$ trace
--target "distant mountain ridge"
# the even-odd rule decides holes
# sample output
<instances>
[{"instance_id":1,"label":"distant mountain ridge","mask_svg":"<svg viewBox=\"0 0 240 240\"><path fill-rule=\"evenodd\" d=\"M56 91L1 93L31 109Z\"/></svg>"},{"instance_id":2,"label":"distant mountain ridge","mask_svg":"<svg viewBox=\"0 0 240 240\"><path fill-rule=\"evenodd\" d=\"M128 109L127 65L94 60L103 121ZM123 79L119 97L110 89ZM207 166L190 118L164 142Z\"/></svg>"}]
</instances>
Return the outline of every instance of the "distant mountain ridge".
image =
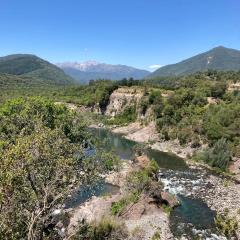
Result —
<instances>
[{"instance_id":1,"label":"distant mountain ridge","mask_svg":"<svg viewBox=\"0 0 240 240\"><path fill-rule=\"evenodd\" d=\"M28 54L15 54L13 55L9 55L4 57L0 57L0 73L5 74L16 75L21 77L25 77L29 79L35 79L36 82L40 82L48 84L63 85L74 83L74 81L71 77L64 73L64 71L56 66L34 55Z\"/></svg>"},{"instance_id":2,"label":"distant mountain ridge","mask_svg":"<svg viewBox=\"0 0 240 240\"><path fill-rule=\"evenodd\" d=\"M210 69L214 70L225 71L233 70L236 71L240 70L240 51L238 50L228 48L221 46L219 46L208 51L187 59L175 64L167 65L160 68L148 76L148 78L166 76L176 76L189 74L197 72L201 72L206 71Z\"/></svg>"},{"instance_id":3,"label":"distant mountain ridge","mask_svg":"<svg viewBox=\"0 0 240 240\"><path fill-rule=\"evenodd\" d=\"M142 79L147 76L150 72L146 70L143 70L124 65L115 65L103 63L99 63L95 61L88 61L83 63L73 62L57 63L56 65L62 69L63 69L65 73L69 75L78 81L82 83L88 83L90 80L101 79L120 80L124 78L127 78Z\"/></svg>"}]
</instances>

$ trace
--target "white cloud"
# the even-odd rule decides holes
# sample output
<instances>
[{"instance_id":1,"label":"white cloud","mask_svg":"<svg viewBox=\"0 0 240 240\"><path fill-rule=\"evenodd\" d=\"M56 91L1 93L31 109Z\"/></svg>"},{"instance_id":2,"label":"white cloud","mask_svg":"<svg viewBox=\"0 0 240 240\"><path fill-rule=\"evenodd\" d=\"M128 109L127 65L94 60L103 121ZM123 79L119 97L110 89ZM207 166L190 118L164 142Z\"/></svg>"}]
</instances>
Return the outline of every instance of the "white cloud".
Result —
<instances>
[{"instance_id":1,"label":"white cloud","mask_svg":"<svg viewBox=\"0 0 240 240\"><path fill-rule=\"evenodd\" d=\"M149 66L150 69L157 69L161 67L162 67L162 65L156 64L154 65Z\"/></svg>"}]
</instances>

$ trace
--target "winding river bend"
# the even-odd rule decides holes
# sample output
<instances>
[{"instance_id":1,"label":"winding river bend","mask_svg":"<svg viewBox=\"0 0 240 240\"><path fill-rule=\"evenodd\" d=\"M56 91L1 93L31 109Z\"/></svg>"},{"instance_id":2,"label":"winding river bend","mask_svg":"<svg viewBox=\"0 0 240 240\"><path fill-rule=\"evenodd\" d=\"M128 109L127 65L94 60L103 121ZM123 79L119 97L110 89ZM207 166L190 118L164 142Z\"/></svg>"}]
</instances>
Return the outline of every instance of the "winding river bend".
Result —
<instances>
[{"instance_id":1,"label":"winding river bend","mask_svg":"<svg viewBox=\"0 0 240 240\"><path fill-rule=\"evenodd\" d=\"M202 196L212 187L210 183L204 180L209 173L199 168L191 168L186 164L184 160L176 156L151 149L148 149L146 153L150 159L154 159L159 165L160 169L159 178L164 184L165 190L177 196L181 204L181 205L173 210L170 215L170 227L173 234L177 239L179 239L185 236L189 239L226 239L217 236L214 222L215 212L211 210L203 200ZM91 129L90 131L102 142L107 150L112 150L122 159L132 159L134 155L133 148L137 143L133 141L129 140L118 134L116 134L104 129ZM117 187L101 182L93 186L89 186L74 195L73 202L69 202L69 207L74 207L84 202L94 195L99 196L109 192L113 193L117 191Z\"/></svg>"}]
</instances>

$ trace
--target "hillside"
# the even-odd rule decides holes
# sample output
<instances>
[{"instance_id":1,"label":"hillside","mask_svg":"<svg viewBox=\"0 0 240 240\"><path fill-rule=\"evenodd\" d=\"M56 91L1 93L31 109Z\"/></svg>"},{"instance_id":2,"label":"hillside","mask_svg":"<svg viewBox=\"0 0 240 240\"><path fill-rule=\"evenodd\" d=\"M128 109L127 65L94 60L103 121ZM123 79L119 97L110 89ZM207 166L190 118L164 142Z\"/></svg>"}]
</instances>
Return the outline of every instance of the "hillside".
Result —
<instances>
[{"instance_id":1,"label":"hillside","mask_svg":"<svg viewBox=\"0 0 240 240\"><path fill-rule=\"evenodd\" d=\"M76 63L78 62L72 63L58 63L57 65L65 71L65 73L69 75L78 81L82 83L87 83L91 80L102 79L116 80L120 80L124 78L128 78L141 79L145 77L149 74L149 72L145 70L138 69L124 65L114 65L102 63L98 63L94 61L88 61L90 62L80 63Z\"/></svg>"},{"instance_id":2,"label":"hillside","mask_svg":"<svg viewBox=\"0 0 240 240\"><path fill-rule=\"evenodd\" d=\"M236 71L240 70L240 50L231 49L220 46L212 49L206 52L195 56L175 64L173 64L162 67L151 74L147 77L150 78L164 76L173 76L184 75L193 73L201 71L206 71L210 69L212 70L227 71L231 70Z\"/></svg>"},{"instance_id":3,"label":"hillside","mask_svg":"<svg viewBox=\"0 0 240 240\"><path fill-rule=\"evenodd\" d=\"M35 79L33 80L32 78L19 76L15 75L6 74L4 73L0 73L0 89L14 89L21 88L38 86L43 84L40 79Z\"/></svg>"},{"instance_id":4,"label":"hillside","mask_svg":"<svg viewBox=\"0 0 240 240\"><path fill-rule=\"evenodd\" d=\"M0 73L8 74L13 75L17 75L23 77L32 78L32 81L40 82L44 84L64 85L75 82L72 78L64 73L61 69L54 65L36 56L27 54L14 54L16 55L11 55L3 57L0 57Z\"/></svg>"},{"instance_id":5,"label":"hillside","mask_svg":"<svg viewBox=\"0 0 240 240\"><path fill-rule=\"evenodd\" d=\"M48 97L50 98L54 95L61 89L65 89L65 85L61 85L51 84L50 82L46 82L46 80L35 78L23 76L13 75L2 73L0 73L0 105L7 100L21 97L42 96Z\"/></svg>"}]
</instances>

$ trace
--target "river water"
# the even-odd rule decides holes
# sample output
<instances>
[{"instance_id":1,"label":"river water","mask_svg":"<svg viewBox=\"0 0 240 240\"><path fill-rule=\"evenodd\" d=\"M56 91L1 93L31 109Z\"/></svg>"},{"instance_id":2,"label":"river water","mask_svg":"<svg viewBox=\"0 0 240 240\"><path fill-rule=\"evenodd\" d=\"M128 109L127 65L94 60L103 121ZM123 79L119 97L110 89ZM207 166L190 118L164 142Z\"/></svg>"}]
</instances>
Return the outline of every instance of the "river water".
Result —
<instances>
[{"instance_id":1,"label":"river water","mask_svg":"<svg viewBox=\"0 0 240 240\"><path fill-rule=\"evenodd\" d=\"M188 167L184 160L176 156L151 149L147 149L146 153L150 159L154 159L159 165L160 169L159 178L164 184L165 190L177 196L181 204L181 205L173 210L170 215L170 227L173 234L176 239L205 239L210 240L225 239L216 235L216 228L214 222L215 212L210 209L200 196L207 194L208 189L212 187L210 183L205 180L208 173L200 169L192 169ZM96 138L100 140L106 150L112 150L122 159L132 159L134 156L133 148L137 143L133 141L126 139L119 134L115 134L105 129L92 129L90 130ZM94 195L98 196L109 192L113 193L117 191L117 187L101 182L93 186L88 186L76 194L69 206L73 207L78 205L85 201ZM91 187L91 191L87 190Z\"/></svg>"}]
</instances>

